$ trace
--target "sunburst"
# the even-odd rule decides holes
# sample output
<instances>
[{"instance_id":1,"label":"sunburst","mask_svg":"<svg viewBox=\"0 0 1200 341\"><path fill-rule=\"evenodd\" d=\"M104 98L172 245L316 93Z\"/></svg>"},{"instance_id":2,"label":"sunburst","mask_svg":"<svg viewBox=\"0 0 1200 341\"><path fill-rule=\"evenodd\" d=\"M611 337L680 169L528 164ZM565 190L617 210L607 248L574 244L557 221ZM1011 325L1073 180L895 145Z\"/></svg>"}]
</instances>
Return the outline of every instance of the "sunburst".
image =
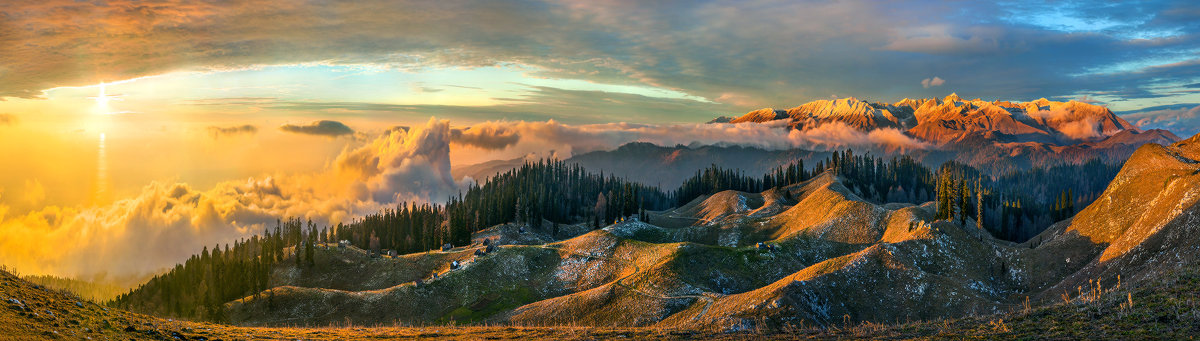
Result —
<instances>
[{"instance_id":1,"label":"sunburst","mask_svg":"<svg viewBox=\"0 0 1200 341\"><path fill-rule=\"evenodd\" d=\"M98 85L99 93L95 97L87 97L95 101L95 111L99 114L113 114L110 104L111 101L121 101L120 95L108 95L106 89L107 84L103 82Z\"/></svg>"}]
</instances>

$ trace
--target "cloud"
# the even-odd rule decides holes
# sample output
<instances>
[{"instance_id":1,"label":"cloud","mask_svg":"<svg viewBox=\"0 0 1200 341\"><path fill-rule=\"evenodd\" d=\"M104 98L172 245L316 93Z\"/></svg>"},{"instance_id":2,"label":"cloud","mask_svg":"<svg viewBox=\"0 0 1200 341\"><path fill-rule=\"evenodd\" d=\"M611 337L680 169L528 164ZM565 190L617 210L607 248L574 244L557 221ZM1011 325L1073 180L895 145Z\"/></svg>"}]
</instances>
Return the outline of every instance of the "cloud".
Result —
<instances>
[{"instance_id":1,"label":"cloud","mask_svg":"<svg viewBox=\"0 0 1200 341\"><path fill-rule=\"evenodd\" d=\"M305 113L328 111L337 111L341 115L353 115L367 117L374 115L436 116L449 116L474 121L503 119L522 120L553 120L569 123L584 123L611 122L616 118L634 120L647 123L702 122L719 115L734 112L734 107L725 104L699 101L689 99L659 98L637 94L565 89L541 86L526 86L529 92L522 96L496 98L497 104L476 106L461 105L401 104L358 102L295 101L272 99L258 99L252 104L258 108ZM236 106L245 102L239 99L231 99L229 103ZM206 101L203 105L216 105L220 100Z\"/></svg>"},{"instance_id":2,"label":"cloud","mask_svg":"<svg viewBox=\"0 0 1200 341\"><path fill-rule=\"evenodd\" d=\"M492 121L480 123L469 127L463 131L474 131L478 135L474 139L483 141L500 140L504 142L489 144L493 150L525 142L545 148L554 149L567 156L597 150L610 150L630 142L648 142L660 145L735 145L775 150L798 148L814 150L830 150L850 147L886 150L908 150L933 148L928 144L917 140L896 129L881 129L870 132L863 132L839 122L826 124L805 130L792 130L785 126L787 122L688 124L660 125L620 123L577 125L568 125L552 120L548 121Z\"/></svg>"},{"instance_id":3,"label":"cloud","mask_svg":"<svg viewBox=\"0 0 1200 341\"><path fill-rule=\"evenodd\" d=\"M36 179L27 179L25 182L24 200L31 205L36 205L45 199L45 190L42 184Z\"/></svg>"},{"instance_id":4,"label":"cloud","mask_svg":"<svg viewBox=\"0 0 1200 341\"><path fill-rule=\"evenodd\" d=\"M6 125L8 126L15 125L19 122L17 116L12 114L4 113L0 113L0 125Z\"/></svg>"},{"instance_id":5,"label":"cloud","mask_svg":"<svg viewBox=\"0 0 1200 341\"><path fill-rule=\"evenodd\" d=\"M520 134L508 125L497 122L486 122L469 127L465 129L455 129L451 131L452 141L459 144L467 145L483 149L493 150L506 148L518 142L520 138Z\"/></svg>"},{"instance_id":6,"label":"cloud","mask_svg":"<svg viewBox=\"0 0 1200 341\"><path fill-rule=\"evenodd\" d=\"M66 207L50 206L22 215L7 217L8 207L0 204L0 261L28 273L45 273L68 276L84 276L104 272L118 275L151 273L171 266L204 248L260 233L280 217L298 217L320 223L347 222L353 218L404 202L441 202L460 189L463 184L452 181L449 174L449 122L432 119L427 123L408 132L393 131L364 144L344 150L328 168L316 173L273 174L237 181L222 182L207 190L197 189L185 183L151 182L135 196L97 207Z\"/></svg>"},{"instance_id":7,"label":"cloud","mask_svg":"<svg viewBox=\"0 0 1200 341\"><path fill-rule=\"evenodd\" d=\"M342 153L335 161L336 170L345 178L354 179L359 182L354 184L357 196L360 200L368 198L376 202L428 201L443 201L458 188L450 173L449 145L452 139L448 121L439 121L431 119L424 128L407 132L394 130L362 147Z\"/></svg>"},{"instance_id":8,"label":"cloud","mask_svg":"<svg viewBox=\"0 0 1200 341\"><path fill-rule=\"evenodd\" d=\"M214 139L224 136L253 135L257 133L257 126L247 124L245 125L223 127L219 126L211 126L205 128Z\"/></svg>"},{"instance_id":9,"label":"cloud","mask_svg":"<svg viewBox=\"0 0 1200 341\"><path fill-rule=\"evenodd\" d=\"M793 130L789 132L787 137L794 147L818 150L834 150L848 148L870 148L888 150L903 150L928 149L933 147L929 144L915 139L894 128L883 128L865 132L854 128L842 122L831 122L807 130Z\"/></svg>"},{"instance_id":10,"label":"cloud","mask_svg":"<svg viewBox=\"0 0 1200 341\"><path fill-rule=\"evenodd\" d=\"M426 86L422 85L422 83L415 83L409 88L415 93L434 93L444 91L445 89Z\"/></svg>"},{"instance_id":11,"label":"cloud","mask_svg":"<svg viewBox=\"0 0 1200 341\"><path fill-rule=\"evenodd\" d=\"M342 123L337 121L327 120L321 120L312 122L308 124L299 125L293 124L286 124L279 126L282 131L293 133L334 137L354 134L354 130Z\"/></svg>"},{"instance_id":12,"label":"cloud","mask_svg":"<svg viewBox=\"0 0 1200 341\"><path fill-rule=\"evenodd\" d=\"M934 87L943 85L946 81L936 76L932 78L927 78L922 80L921 83L924 88Z\"/></svg>"},{"instance_id":13,"label":"cloud","mask_svg":"<svg viewBox=\"0 0 1200 341\"><path fill-rule=\"evenodd\" d=\"M0 65L18 66L0 72L0 96L38 97L43 89L66 85L84 85L180 70L226 70L270 64L377 64L406 69L516 65L529 68L531 76L577 79L603 83L648 85L672 89L737 107L738 112L773 104L794 105L832 93L874 98L918 97L922 92L905 85L936 70L943 79L955 79L956 92L968 97L1012 98L1061 97L1103 92L1134 98L1177 96L1155 87L1195 83L1200 66L1176 62L1192 58L1200 36L1192 4L1147 2L1102 6L1024 1L1014 3L921 1L901 4L860 0L821 2L780 1L672 3L600 2L516 1L499 3L403 1L305 2L282 5L267 0L240 0L221 3L51 0L16 4L5 9L9 29L0 42L14 48L0 56ZM1088 18L1103 18L1116 24L1099 27L1063 27L1057 23L1094 22ZM1172 70L1138 71L1159 63ZM933 15L929 13L985 13L989 15Z\"/></svg>"},{"instance_id":14,"label":"cloud","mask_svg":"<svg viewBox=\"0 0 1200 341\"><path fill-rule=\"evenodd\" d=\"M1182 107L1158 109L1124 115L1124 118L1134 123L1143 129L1164 129L1169 130L1180 136L1191 136L1200 133L1200 105L1195 105L1190 107Z\"/></svg>"},{"instance_id":15,"label":"cloud","mask_svg":"<svg viewBox=\"0 0 1200 341\"><path fill-rule=\"evenodd\" d=\"M1100 105L1104 104L1100 101L1088 95L1084 95L1073 99L1074 101L1090 104L1096 105Z\"/></svg>"},{"instance_id":16,"label":"cloud","mask_svg":"<svg viewBox=\"0 0 1200 341\"><path fill-rule=\"evenodd\" d=\"M1090 140L1104 136L1094 116L1088 116L1081 120L1069 121L1058 128L1059 132L1072 139L1079 140Z\"/></svg>"}]
</instances>

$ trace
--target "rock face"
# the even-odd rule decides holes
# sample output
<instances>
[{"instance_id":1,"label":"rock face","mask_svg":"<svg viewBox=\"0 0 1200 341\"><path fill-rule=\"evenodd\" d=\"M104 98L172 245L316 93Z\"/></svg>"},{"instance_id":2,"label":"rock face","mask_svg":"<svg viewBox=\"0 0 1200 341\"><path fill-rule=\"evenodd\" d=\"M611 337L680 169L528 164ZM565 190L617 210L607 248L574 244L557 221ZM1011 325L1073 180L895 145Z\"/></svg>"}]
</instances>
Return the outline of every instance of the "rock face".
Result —
<instances>
[{"instance_id":1,"label":"rock face","mask_svg":"<svg viewBox=\"0 0 1200 341\"><path fill-rule=\"evenodd\" d=\"M732 119L730 123L752 122L761 123L778 120L786 120L789 127L803 130L834 122L840 122L863 131L885 128L896 128L913 137L940 145L952 145L980 138L995 142L1030 142L1051 144L1060 146L1102 141L1121 132L1138 130L1136 126L1117 116L1106 107L1077 101L1059 102L1042 99L1028 102L985 101L980 99L964 100L954 93L942 99L906 99L893 103L871 103L854 98L814 101L786 110L760 109Z\"/></svg>"}]
</instances>

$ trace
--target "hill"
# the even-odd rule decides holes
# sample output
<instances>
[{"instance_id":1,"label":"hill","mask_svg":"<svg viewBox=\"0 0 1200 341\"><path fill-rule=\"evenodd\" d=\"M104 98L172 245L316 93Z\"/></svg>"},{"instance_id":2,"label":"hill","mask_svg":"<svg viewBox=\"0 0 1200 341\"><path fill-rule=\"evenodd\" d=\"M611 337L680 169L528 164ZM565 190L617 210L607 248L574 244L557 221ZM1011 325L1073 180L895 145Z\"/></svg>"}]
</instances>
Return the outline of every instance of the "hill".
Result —
<instances>
[{"instance_id":1,"label":"hill","mask_svg":"<svg viewBox=\"0 0 1200 341\"><path fill-rule=\"evenodd\" d=\"M999 314L953 319L888 324L868 323L850 323L823 329L808 325L784 330L723 333L676 329L559 326L430 326L424 327L339 325L316 328L296 327L236 327L227 325L163 319L95 305L70 294L36 285L0 269L0 301L5 307L0 312L0 335L9 340L90 339L160 340L285 339L328 340L436 338L443 339L522 339L545 338L572 340L638 339L653 340L709 339L720 340L773 339L844 339L848 338L901 339L961 339L965 338L1002 339L1053 338L1086 339L1185 339L1199 332L1200 313L1194 305L1195 297L1200 296L1200 269L1195 264L1167 273L1138 289L1108 288L1093 295L1047 306L1022 308Z\"/></svg>"},{"instance_id":2,"label":"hill","mask_svg":"<svg viewBox=\"0 0 1200 341\"><path fill-rule=\"evenodd\" d=\"M698 331L624 328L590 328L567 326L545 327L507 326L497 327L475 326L437 326L427 327L339 325L316 328L283 327L277 328L239 327L219 324L168 319L129 312L96 304L66 292L31 283L0 268L0 302L4 307L0 311L0 338L7 340L108 339L133 340L298 340L416 339L429 338L455 340L547 338L569 340L625 339L674 340L702 338L727 340L742 339L747 335L723 335Z\"/></svg>"},{"instance_id":3,"label":"hill","mask_svg":"<svg viewBox=\"0 0 1200 341\"><path fill-rule=\"evenodd\" d=\"M718 332L758 330L786 331L809 326L827 328L871 322L926 320L1009 313L1027 304L1036 307L1087 298L1087 288L1126 288L1136 290L1197 263L1198 245L1189 237L1200 225L1195 217L1200 181L1196 177L1200 144L1194 138L1167 146L1147 145L1140 148L1094 204L1022 245L996 239L967 219L937 219L937 204L880 203L863 197L858 186L846 186L847 179L828 172L796 184L760 193L725 191L695 199L682 207L646 213L647 222L632 218L595 230L574 224L556 238L541 228L522 224L498 226L476 236L474 244L445 251L432 251L391 258L366 258L356 249L323 248L318 257L325 264L348 264L306 271L289 261L280 262L275 274L309 271L328 272L321 275L273 276L271 290L225 304L232 322L243 326L322 325L348 320L360 324L494 323L605 326L615 325ZM505 245L483 254L482 235L504 241ZM355 279L352 283L316 282L304 278Z\"/></svg>"}]
</instances>

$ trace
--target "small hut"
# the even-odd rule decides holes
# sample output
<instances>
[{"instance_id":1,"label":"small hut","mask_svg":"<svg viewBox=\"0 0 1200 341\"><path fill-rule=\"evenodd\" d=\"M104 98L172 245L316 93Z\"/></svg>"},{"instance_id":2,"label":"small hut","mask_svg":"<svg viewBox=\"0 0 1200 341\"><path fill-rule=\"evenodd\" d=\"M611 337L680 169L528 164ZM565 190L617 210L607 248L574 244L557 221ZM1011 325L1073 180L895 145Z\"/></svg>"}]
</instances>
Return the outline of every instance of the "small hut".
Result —
<instances>
[{"instance_id":1,"label":"small hut","mask_svg":"<svg viewBox=\"0 0 1200 341\"><path fill-rule=\"evenodd\" d=\"M449 243L447 243L442 246L442 250L443 252L447 252L451 250L454 247Z\"/></svg>"},{"instance_id":2,"label":"small hut","mask_svg":"<svg viewBox=\"0 0 1200 341\"><path fill-rule=\"evenodd\" d=\"M460 267L460 263L456 260L451 262L451 270L455 270L459 268Z\"/></svg>"},{"instance_id":3,"label":"small hut","mask_svg":"<svg viewBox=\"0 0 1200 341\"><path fill-rule=\"evenodd\" d=\"M774 251L776 247L772 244L770 244L762 242L758 242L756 246L757 247L759 251Z\"/></svg>"}]
</instances>

